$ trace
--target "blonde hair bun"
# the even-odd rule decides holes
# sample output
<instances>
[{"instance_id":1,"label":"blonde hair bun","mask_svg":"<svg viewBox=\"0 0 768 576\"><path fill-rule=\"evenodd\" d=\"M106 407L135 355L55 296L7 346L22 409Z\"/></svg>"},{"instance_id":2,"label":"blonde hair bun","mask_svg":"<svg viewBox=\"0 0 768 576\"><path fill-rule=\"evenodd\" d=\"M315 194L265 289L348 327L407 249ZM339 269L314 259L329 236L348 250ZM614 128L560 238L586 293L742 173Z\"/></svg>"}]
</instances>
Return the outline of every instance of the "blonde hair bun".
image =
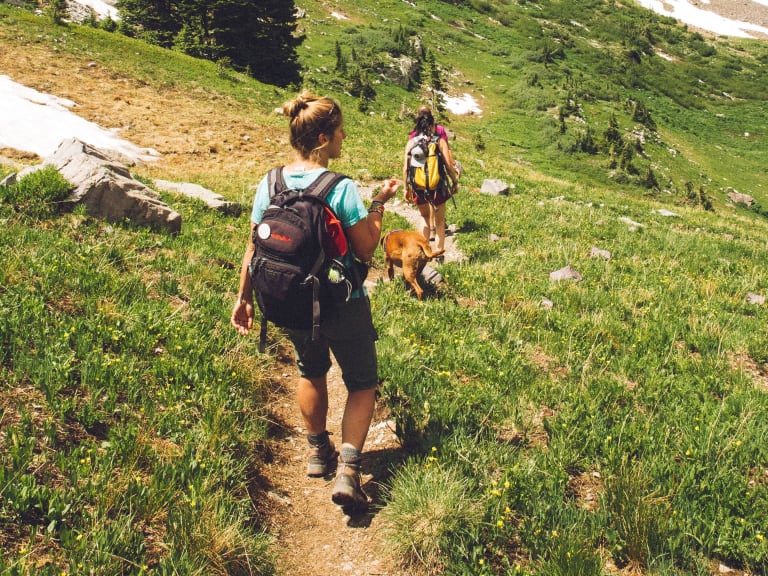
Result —
<instances>
[{"instance_id":1,"label":"blonde hair bun","mask_svg":"<svg viewBox=\"0 0 768 576\"><path fill-rule=\"evenodd\" d=\"M309 92L305 91L292 100L288 101L283 104L283 112L292 119L297 117L302 111L308 108L310 103L315 101L318 99Z\"/></svg>"}]
</instances>

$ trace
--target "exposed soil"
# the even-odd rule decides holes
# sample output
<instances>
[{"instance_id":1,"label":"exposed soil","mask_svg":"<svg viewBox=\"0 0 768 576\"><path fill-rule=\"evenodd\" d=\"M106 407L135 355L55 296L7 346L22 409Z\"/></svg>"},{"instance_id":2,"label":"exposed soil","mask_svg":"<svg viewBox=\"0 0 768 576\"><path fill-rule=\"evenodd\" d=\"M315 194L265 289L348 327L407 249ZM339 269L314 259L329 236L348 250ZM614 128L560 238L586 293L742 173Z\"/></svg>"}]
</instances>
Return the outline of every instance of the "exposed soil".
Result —
<instances>
[{"instance_id":1,"label":"exposed soil","mask_svg":"<svg viewBox=\"0 0 768 576\"><path fill-rule=\"evenodd\" d=\"M307 478L306 473L307 441L294 396L296 371L288 354L276 365L274 376L274 397L269 407L273 424L270 442L274 459L262 472L268 481L267 504L270 531L276 536L275 550L279 573L286 575L325 576L329 574L347 574L352 576L397 575L401 573L386 556L381 542L379 512L382 505L382 488L392 466L400 458L400 448L382 402L378 404L365 450L363 468L363 488L373 501L367 513L349 517L330 500L334 475L323 478ZM340 440L341 418L346 393L335 363L329 374L329 411L328 428L338 446Z\"/></svg>"}]
</instances>

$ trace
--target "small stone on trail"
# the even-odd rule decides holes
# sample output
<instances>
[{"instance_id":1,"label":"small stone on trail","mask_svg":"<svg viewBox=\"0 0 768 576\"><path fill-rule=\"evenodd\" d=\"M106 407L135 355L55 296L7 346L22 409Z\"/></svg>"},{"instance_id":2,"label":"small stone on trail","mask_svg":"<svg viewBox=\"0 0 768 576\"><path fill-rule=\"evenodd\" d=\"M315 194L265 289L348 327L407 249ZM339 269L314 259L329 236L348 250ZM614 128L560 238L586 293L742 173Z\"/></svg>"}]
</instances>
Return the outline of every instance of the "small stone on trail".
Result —
<instances>
[{"instance_id":1,"label":"small stone on trail","mask_svg":"<svg viewBox=\"0 0 768 576\"><path fill-rule=\"evenodd\" d=\"M747 301L749 304L760 305L765 304L765 296L760 295L752 293L747 293Z\"/></svg>"}]
</instances>

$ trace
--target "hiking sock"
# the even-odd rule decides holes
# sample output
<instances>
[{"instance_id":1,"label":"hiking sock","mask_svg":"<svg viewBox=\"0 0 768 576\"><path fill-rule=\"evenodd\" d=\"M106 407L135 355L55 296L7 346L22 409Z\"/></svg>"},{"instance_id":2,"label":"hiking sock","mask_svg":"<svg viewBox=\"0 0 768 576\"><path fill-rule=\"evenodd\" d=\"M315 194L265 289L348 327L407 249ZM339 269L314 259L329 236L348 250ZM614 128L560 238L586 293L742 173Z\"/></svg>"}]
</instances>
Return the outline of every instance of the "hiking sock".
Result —
<instances>
[{"instance_id":1,"label":"hiking sock","mask_svg":"<svg viewBox=\"0 0 768 576\"><path fill-rule=\"evenodd\" d=\"M310 446L310 452L307 467L307 475L311 477L319 477L324 476L332 470L336 468L338 454L333 443L329 438L330 433L327 430L319 434L308 434L307 439Z\"/></svg>"},{"instance_id":2,"label":"hiking sock","mask_svg":"<svg viewBox=\"0 0 768 576\"><path fill-rule=\"evenodd\" d=\"M359 470L360 464L362 460L362 453L351 445L345 444L341 446L340 459L343 464L349 465L351 469Z\"/></svg>"},{"instance_id":3,"label":"hiking sock","mask_svg":"<svg viewBox=\"0 0 768 576\"><path fill-rule=\"evenodd\" d=\"M327 430L319 434L307 434L307 440L311 446L321 448L328 444L329 440L329 433Z\"/></svg>"}]
</instances>

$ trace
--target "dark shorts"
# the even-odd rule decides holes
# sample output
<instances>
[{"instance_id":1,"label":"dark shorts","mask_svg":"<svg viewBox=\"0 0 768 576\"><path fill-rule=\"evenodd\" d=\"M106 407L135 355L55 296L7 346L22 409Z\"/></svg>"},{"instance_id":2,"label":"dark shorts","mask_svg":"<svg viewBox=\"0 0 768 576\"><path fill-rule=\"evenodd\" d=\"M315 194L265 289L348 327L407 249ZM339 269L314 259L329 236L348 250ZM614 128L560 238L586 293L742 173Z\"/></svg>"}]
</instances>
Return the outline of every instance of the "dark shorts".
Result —
<instances>
[{"instance_id":1,"label":"dark shorts","mask_svg":"<svg viewBox=\"0 0 768 576\"><path fill-rule=\"evenodd\" d=\"M428 203L434 206L438 206L446 202L451 197L444 186L441 186L438 190L430 192L422 190L414 190L414 201L416 205L423 205Z\"/></svg>"},{"instance_id":2,"label":"dark shorts","mask_svg":"<svg viewBox=\"0 0 768 576\"><path fill-rule=\"evenodd\" d=\"M296 363L301 376L307 378L317 378L325 375L331 367L330 351L332 352L341 370L344 383L349 391L364 390L374 388L378 385L377 359L375 344L378 337L373 324L368 297L359 297L340 305L326 318L321 323L319 340L312 342L310 330L285 330L293 344L296 357Z\"/></svg>"}]
</instances>

